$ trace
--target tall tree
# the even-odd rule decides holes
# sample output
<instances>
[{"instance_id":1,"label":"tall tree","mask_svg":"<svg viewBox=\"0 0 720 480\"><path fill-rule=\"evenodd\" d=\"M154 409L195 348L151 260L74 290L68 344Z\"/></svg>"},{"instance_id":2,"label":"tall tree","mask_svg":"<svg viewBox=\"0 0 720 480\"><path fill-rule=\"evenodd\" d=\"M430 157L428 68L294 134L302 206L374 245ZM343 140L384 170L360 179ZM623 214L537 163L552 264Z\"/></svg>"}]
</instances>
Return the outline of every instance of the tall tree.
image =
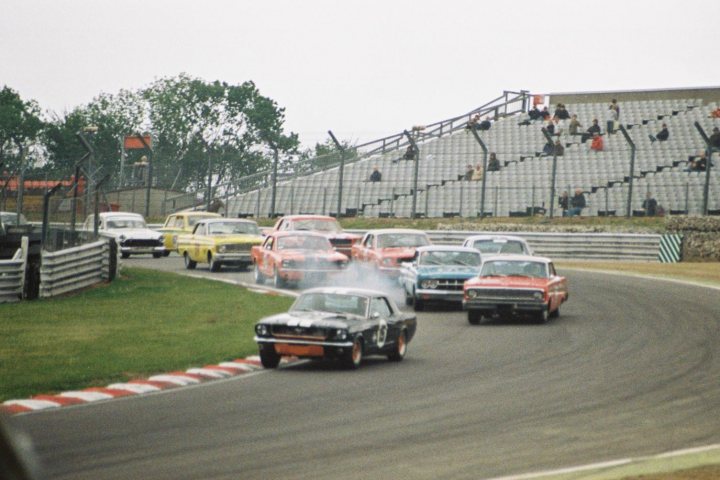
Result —
<instances>
[{"instance_id":1,"label":"tall tree","mask_svg":"<svg viewBox=\"0 0 720 480\"><path fill-rule=\"evenodd\" d=\"M24 101L18 93L6 86L0 91L0 159L4 164L4 168L10 171L17 170L29 146L38 139L45 125L41 117L40 109L36 101Z\"/></svg>"}]
</instances>

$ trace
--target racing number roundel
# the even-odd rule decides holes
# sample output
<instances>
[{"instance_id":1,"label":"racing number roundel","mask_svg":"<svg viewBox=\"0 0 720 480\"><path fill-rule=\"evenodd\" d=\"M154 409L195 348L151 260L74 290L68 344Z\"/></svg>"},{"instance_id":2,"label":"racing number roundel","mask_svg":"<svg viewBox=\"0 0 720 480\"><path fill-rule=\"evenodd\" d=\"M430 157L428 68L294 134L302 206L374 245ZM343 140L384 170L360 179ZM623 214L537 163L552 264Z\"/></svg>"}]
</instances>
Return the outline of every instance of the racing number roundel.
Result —
<instances>
[{"instance_id":1,"label":"racing number roundel","mask_svg":"<svg viewBox=\"0 0 720 480\"><path fill-rule=\"evenodd\" d=\"M377 338L377 344L378 348L383 348L386 342L388 330L388 325L385 319L380 319L379 322Z\"/></svg>"}]
</instances>

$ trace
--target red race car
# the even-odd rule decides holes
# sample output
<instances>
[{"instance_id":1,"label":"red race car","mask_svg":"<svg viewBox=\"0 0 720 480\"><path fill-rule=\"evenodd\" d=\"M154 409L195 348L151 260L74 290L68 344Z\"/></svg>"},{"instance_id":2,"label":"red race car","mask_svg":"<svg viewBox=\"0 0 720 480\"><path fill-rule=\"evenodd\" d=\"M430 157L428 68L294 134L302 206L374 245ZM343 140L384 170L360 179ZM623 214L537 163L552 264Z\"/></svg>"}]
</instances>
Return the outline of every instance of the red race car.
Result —
<instances>
[{"instance_id":1,"label":"red race car","mask_svg":"<svg viewBox=\"0 0 720 480\"><path fill-rule=\"evenodd\" d=\"M366 232L361 241L353 246L351 256L354 261L363 262L367 265L373 266L380 271L393 277L400 276L400 263L405 262L411 262L415 255L416 247L430 245L430 240L424 231L409 229L379 229Z\"/></svg>"},{"instance_id":2,"label":"red race car","mask_svg":"<svg viewBox=\"0 0 720 480\"><path fill-rule=\"evenodd\" d=\"M476 326L485 318L502 318L518 316L528 316L543 324L551 317L559 316L561 304L567 301L569 295L566 278L558 275L551 260L543 257L520 255L496 255L484 257L479 276L467 280L464 285L463 309L468 311L468 322Z\"/></svg>"},{"instance_id":3,"label":"red race car","mask_svg":"<svg viewBox=\"0 0 720 480\"><path fill-rule=\"evenodd\" d=\"M261 245L252 247L251 254L254 267L254 276L256 283L261 284L267 279L271 279L275 287L280 288L285 287L288 283L317 282L324 280L328 276L344 271L348 263L348 257L336 251L324 235L312 232L283 231L273 232L266 237Z\"/></svg>"},{"instance_id":4,"label":"red race car","mask_svg":"<svg viewBox=\"0 0 720 480\"><path fill-rule=\"evenodd\" d=\"M359 242L361 235L344 232L338 221L334 217L319 215L307 215L299 214L297 215L286 215L277 220L272 231L285 231L289 230L300 231L312 231L326 236L332 245L337 251L350 257L352 245Z\"/></svg>"}]
</instances>

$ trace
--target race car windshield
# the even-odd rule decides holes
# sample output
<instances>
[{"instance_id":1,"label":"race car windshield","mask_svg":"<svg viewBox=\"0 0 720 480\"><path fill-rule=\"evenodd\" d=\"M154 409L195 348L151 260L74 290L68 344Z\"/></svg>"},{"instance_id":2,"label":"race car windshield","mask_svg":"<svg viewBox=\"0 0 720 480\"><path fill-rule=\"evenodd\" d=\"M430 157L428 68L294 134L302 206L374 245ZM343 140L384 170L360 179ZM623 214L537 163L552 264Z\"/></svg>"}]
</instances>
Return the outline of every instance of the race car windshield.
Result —
<instances>
[{"instance_id":1,"label":"race car windshield","mask_svg":"<svg viewBox=\"0 0 720 480\"><path fill-rule=\"evenodd\" d=\"M213 218L213 217L193 216L189 216L187 217L189 226L193 226L201 220L203 220L207 218Z\"/></svg>"},{"instance_id":2,"label":"race car windshield","mask_svg":"<svg viewBox=\"0 0 720 480\"><path fill-rule=\"evenodd\" d=\"M428 245L429 241L425 235L404 233L402 234L387 234L378 236L377 244L379 248L404 247L415 247Z\"/></svg>"},{"instance_id":3,"label":"race car windshield","mask_svg":"<svg viewBox=\"0 0 720 480\"><path fill-rule=\"evenodd\" d=\"M330 242L325 237L319 236L299 235L301 236L291 236L283 237L278 239L278 249L284 250L285 249L319 250L328 250L332 249Z\"/></svg>"},{"instance_id":4,"label":"race car windshield","mask_svg":"<svg viewBox=\"0 0 720 480\"><path fill-rule=\"evenodd\" d=\"M294 222L293 230L298 230L321 231L328 232L337 232L342 230L338 223L334 220L312 219L306 220L299 220Z\"/></svg>"},{"instance_id":5,"label":"race car windshield","mask_svg":"<svg viewBox=\"0 0 720 480\"><path fill-rule=\"evenodd\" d=\"M144 228L147 226L143 220L127 218L126 219L118 218L119 219L107 220L107 228L112 229L121 229L140 228Z\"/></svg>"},{"instance_id":6,"label":"race car windshield","mask_svg":"<svg viewBox=\"0 0 720 480\"><path fill-rule=\"evenodd\" d=\"M461 251L425 251L420 254L418 261L418 265L425 266L440 265L453 266L451 265L462 266L479 266L481 262L481 258L478 253Z\"/></svg>"},{"instance_id":7,"label":"race car windshield","mask_svg":"<svg viewBox=\"0 0 720 480\"><path fill-rule=\"evenodd\" d=\"M246 234L259 235L260 233L259 229L256 224L245 222L214 222L209 225L209 233L221 235L224 234Z\"/></svg>"},{"instance_id":8,"label":"race car windshield","mask_svg":"<svg viewBox=\"0 0 720 480\"><path fill-rule=\"evenodd\" d=\"M520 254L525 253L521 242L514 240L499 240L489 239L487 240L478 240L473 243L473 248L479 249L482 253L497 254L495 253L510 254Z\"/></svg>"},{"instance_id":9,"label":"race car windshield","mask_svg":"<svg viewBox=\"0 0 720 480\"><path fill-rule=\"evenodd\" d=\"M353 315L366 316L368 301L366 297L354 295L321 293L307 293L300 296L292 306L290 311L318 311L332 313L349 314Z\"/></svg>"},{"instance_id":10,"label":"race car windshield","mask_svg":"<svg viewBox=\"0 0 720 480\"><path fill-rule=\"evenodd\" d=\"M495 260L497 261L489 261L484 263L481 270L480 276L516 276L536 278L548 278L546 265L541 262L519 261Z\"/></svg>"}]
</instances>

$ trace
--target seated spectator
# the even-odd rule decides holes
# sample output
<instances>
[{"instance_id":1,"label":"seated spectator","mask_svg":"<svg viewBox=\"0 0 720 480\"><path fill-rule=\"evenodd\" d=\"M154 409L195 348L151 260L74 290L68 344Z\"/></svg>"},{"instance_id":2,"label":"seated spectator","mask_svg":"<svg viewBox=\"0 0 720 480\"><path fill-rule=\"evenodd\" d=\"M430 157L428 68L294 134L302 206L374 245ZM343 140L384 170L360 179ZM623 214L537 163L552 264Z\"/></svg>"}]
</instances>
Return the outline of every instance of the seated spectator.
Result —
<instances>
[{"instance_id":1,"label":"seated spectator","mask_svg":"<svg viewBox=\"0 0 720 480\"><path fill-rule=\"evenodd\" d=\"M666 124L664 123L663 122L661 130L654 136L653 135L649 135L649 137L652 143L656 141L666 141L669 137L669 132Z\"/></svg>"},{"instance_id":2,"label":"seated spectator","mask_svg":"<svg viewBox=\"0 0 720 480\"><path fill-rule=\"evenodd\" d=\"M547 131L550 135L554 135L555 133L555 123L550 119L544 123L543 129Z\"/></svg>"},{"instance_id":3,"label":"seated spectator","mask_svg":"<svg viewBox=\"0 0 720 480\"><path fill-rule=\"evenodd\" d=\"M484 175L483 167L481 163L477 163L473 172L472 179L474 181L479 181L483 179L483 173Z\"/></svg>"},{"instance_id":4,"label":"seated spectator","mask_svg":"<svg viewBox=\"0 0 720 480\"><path fill-rule=\"evenodd\" d=\"M369 177L369 181L372 182L380 182L382 177L381 173L378 166L374 166L371 174Z\"/></svg>"},{"instance_id":5,"label":"seated spectator","mask_svg":"<svg viewBox=\"0 0 720 480\"><path fill-rule=\"evenodd\" d=\"M707 166L707 159L705 151L700 151L698 155L688 157L687 168L683 171L690 172L702 172L706 170Z\"/></svg>"},{"instance_id":6,"label":"seated spectator","mask_svg":"<svg viewBox=\"0 0 720 480\"><path fill-rule=\"evenodd\" d=\"M560 139L557 139L554 145L554 150L553 152L555 156L563 156L564 154L564 147L562 144Z\"/></svg>"},{"instance_id":7,"label":"seated spectator","mask_svg":"<svg viewBox=\"0 0 720 480\"><path fill-rule=\"evenodd\" d=\"M474 172L474 168L471 164L467 164L466 169L463 179L467 181L473 180L472 179Z\"/></svg>"},{"instance_id":8,"label":"seated spectator","mask_svg":"<svg viewBox=\"0 0 720 480\"><path fill-rule=\"evenodd\" d=\"M547 108L546 105L540 113L542 120L548 120L550 117L550 113Z\"/></svg>"},{"instance_id":9,"label":"seated spectator","mask_svg":"<svg viewBox=\"0 0 720 480\"><path fill-rule=\"evenodd\" d=\"M593 119L592 124L582 136L581 140L583 144L584 143L589 139L593 137L595 133L601 134L601 129L599 125L599 123L597 119Z\"/></svg>"},{"instance_id":10,"label":"seated spectator","mask_svg":"<svg viewBox=\"0 0 720 480\"><path fill-rule=\"evenodd\" d=\"M529 119L534 121L542 117L542 115L540 111L535 104L532 109L528 112Z\"/></svg>"},{"instance_id":11,"label":"seated spectator","mask_svg":"<svg viewBox=\"0 0 720 480\"><path fill-rule=\"evenodd\" d=\"M570 119L570 115L566 108L564 104L559 103L556 108L555 113L554 111L554 116L559 118L561 120L566 120Z\"/></svg>"},{"instance_id":12,"label":"seated spectator","mask_svg":"<svg viewBox=\"0 0 720 480\"><path fill-rule=\"evenodd\" d=\"M564 132L565 125L565 121L556 116L556 117L553 118L553 123L554 129L553 127L554 135L557 136L562 136Z\"/></svg>"},{"instance_id":13,"label":"seated spectator","mask_svg":"<svg viewBox=\"0 0 720 480\"><path fill-rule=\"evenodd\" d=\"M586 207L586 201L582 189L578 188L575 190L575 194L570 200L570 207L567 211L567 216L571 217L581 215L582 209Z\"/></svg>"},{"instance_id":14,"label":"seated spectator","mask_svg":"<svg viewBox=\"0 0 720 480\"><path fill-rule=\"evenodd\" d=\"M569 123L569 128L568 128L570 136L578 135L579 133L579 129L583 127L577 119L577 115L572 115L572 117Z\"/></svg>"},{"instance_id":15,"label":"seated spectator","mask_svg":"<svg viewBox=\"0 0 720 480\"><path fill-rule=\"evenodd\" d=\"M710 113L710 118L720 118L720 107L718 107Z\"/></svg>"},{"instance_id":16,"label":"seated spectator","mask_svg":"<svg viewBox=\"0 0 720 480\"><path fill-rule=\"evenodd\" d=\"M491 152L490 155L488 162L487 169L489 171L498 171L502 168L501 167L500 163L497 157L495 152Z\"/></svg>"},{"instance_id":17,"label":"seated spectator","mask_svg":"<svg viewBox=\"0 0 720 480\"><path fill-rule=\"evenodd\" d=\"M720 130L717 126L713 130L713 132L709 138L710 144L713 149L720 150Z\"/></svg>"},{"instance_id":18,"label":"seated spectator","mask_svg":"<svg viewBox=\"0 0 720 480\"><path fill-rule=\"evenodd\" d=\"M490 118L491 117L486 117L477 127L477 129L482 131L486 131L490 129L492 125Z\"/></svg>"},{"instance_id":19,"label":"seated spectator","mask_svg":"<svg viewBox=\"0 0 720 480\"><path fill-rule=\"evenodd\" d=\"M407 148L405 154L403 155L403 159L408 160L414 160L417 153L415 149L411 143Z\"/></svg>"},{"instance_id":20,"label":"seated spectator","mask_svg":"<svg viewBox=\"0 0 720 480\"><path fill-rule=\"evenodd\" d=\"M648 191L646 194L646 197L642 204L642 208L645 212L645 216L657 216L657 201L652 197L651 192Z\"/></svg>"},{"instance_id":21,"label":"seated spectator","mask_svg":"<svg viewBox=\"0 0 720 480\"><path fill-rule=\"evenodd\" d=\"M567 216L567 212L569 207L569 199L568 192L564 190L562 194L559 198L559 205L562 211L562 216Z\"/></svg>"},{"instance_id":22,"label":"seated spectator","mask_svg":"<svg viewBox=\"0 0 720 480\"><path fill-rule=\"evenodd\" d=\"M592 150L598 152L603 150L604 148L604 144L603 137L598 133L594 133L590 148Z\"/></svg>"}]
</instances>

